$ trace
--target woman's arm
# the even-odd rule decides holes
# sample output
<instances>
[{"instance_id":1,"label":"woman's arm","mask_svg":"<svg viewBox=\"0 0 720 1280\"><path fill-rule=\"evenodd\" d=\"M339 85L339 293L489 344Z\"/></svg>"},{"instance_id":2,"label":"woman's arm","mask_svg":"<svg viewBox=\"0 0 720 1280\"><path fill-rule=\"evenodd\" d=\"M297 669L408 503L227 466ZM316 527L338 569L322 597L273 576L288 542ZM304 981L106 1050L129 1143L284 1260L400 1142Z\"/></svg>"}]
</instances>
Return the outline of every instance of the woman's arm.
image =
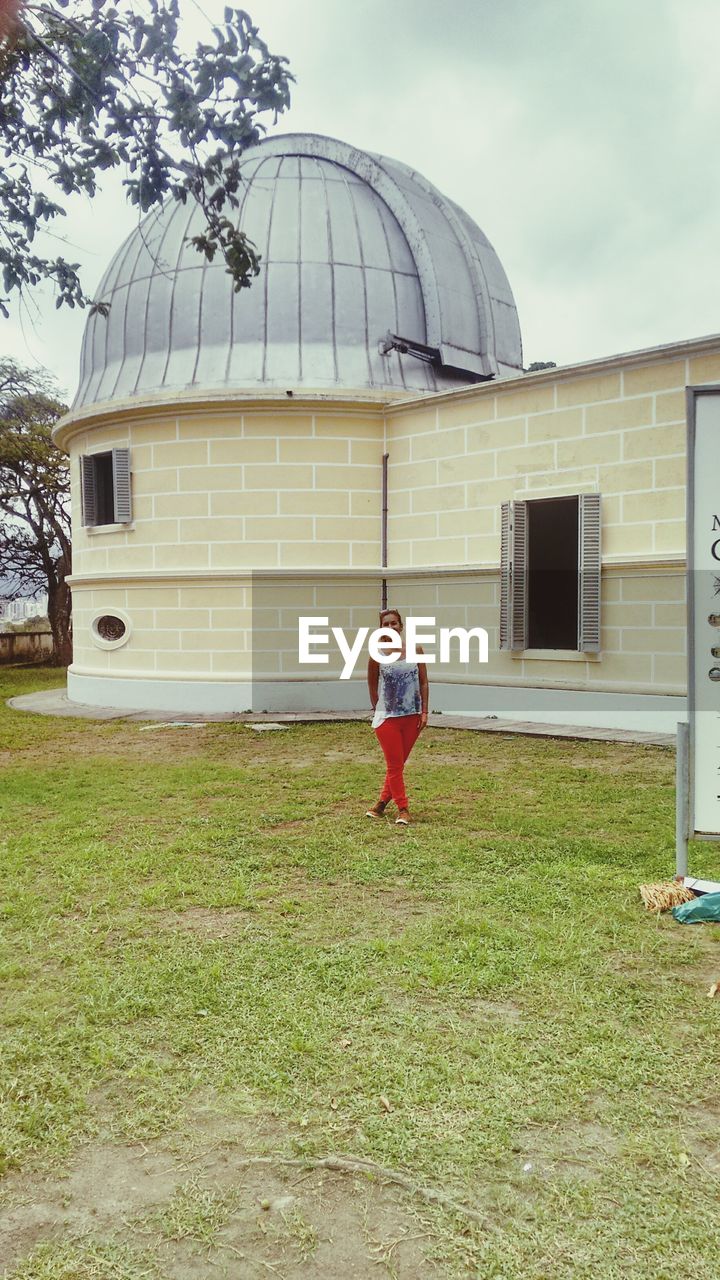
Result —
<instances>
[{"instance_id":1,"label":"woman's arm","mask_svg":"<svg viewBox=\"0 0 720 1280\"><path fill-rule=\"evenodd\" d=\"M379 666L378 662L370 657L368 664L367 679L370 699L373 710L375 710L378 700Z\"/></svg>"},{"instance_id":2,"label":"woman's arm","mask_svg":"<svg viewBox=\"0 0 720 1280\"><path fill-rule=\"evenodd\" d=\"M427 724L429 705L429 684L426 663L418 663L418 669L422 709L420 719L420 731L424 730ZM418 645L418 653L423 653L422 647Z\"/></svg>"}]
</instances>

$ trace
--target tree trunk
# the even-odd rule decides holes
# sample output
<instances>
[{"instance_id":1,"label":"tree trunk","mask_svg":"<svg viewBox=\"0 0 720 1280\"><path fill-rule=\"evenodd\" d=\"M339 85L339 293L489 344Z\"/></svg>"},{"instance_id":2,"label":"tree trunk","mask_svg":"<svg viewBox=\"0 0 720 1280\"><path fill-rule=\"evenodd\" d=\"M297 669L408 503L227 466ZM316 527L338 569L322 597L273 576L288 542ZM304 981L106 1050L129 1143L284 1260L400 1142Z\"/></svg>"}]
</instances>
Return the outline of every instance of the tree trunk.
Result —
<instances>
[{"instance_id":1,"label":"tree trunk","mask_svg":"<svg viewBox=\"0 0 720 1280\"><path fill-rule=\"evenodd\" d=\"M48 620L52 631L53 643L52 665L65 667L71 664L73 655L72 644L72 624L71 615L72 603L71 592L65 580L65 569L62 560L57 566L57 580L48 582Z\"/></svg>"}]
</instances>

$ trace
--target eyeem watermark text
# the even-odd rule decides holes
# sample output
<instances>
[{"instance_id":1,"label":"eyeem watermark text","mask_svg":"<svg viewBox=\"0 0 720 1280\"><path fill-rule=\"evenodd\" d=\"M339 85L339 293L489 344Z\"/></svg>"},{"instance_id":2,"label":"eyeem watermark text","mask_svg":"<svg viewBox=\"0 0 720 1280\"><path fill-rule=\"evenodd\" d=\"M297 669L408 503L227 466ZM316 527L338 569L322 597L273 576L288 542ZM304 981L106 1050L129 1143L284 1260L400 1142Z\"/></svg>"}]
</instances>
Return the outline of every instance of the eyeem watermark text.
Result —
<instances>
[{"instance_id":1,"label":"eyeem watermark text","mask_svg":"<svg viewBox=\"0 0 720 1280\"><path fill-rule=\"evenodd\" d=\"M353 641L349 640L342 627L329 627L329 618L302 616L298 620L298 659L301 664L318 665L329 664L329 653L317 650L328 649L332 638L344 661L340 679L350 679L366 643L370 656L380 664L389 664L398 660L402 646L402 637L391 628L379 628L372 631L367 626L357 629ZM437 629L435 617L407 617L405 623L405 659L410 662L433 664L446 664L454 660L463 663L471 662L471 642L476 641L477 663L488 663L488 636L485 628L443 627ZM437 649L439 639L439 652L418 652L418 647Z\"/></svg>"}]
</instances>

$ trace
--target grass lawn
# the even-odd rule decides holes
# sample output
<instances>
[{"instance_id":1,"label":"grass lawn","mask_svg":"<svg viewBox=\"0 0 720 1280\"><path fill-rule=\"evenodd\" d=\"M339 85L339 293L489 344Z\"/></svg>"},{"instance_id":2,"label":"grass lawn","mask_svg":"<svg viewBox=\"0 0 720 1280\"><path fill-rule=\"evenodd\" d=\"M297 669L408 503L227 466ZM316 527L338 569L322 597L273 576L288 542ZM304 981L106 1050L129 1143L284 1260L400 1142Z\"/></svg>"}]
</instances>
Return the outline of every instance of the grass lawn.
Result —
<instances>
[{"instance_id":1,"label":"grass lawn","mask_svg":"<svg viewBox=\"0 0 720 1280\"><path fill-rule=\"evenodd\" d=\"M668 878L674 861L674 754L670 749L427 730L408 770L415 825L407 831L361 816L379 789L381 755L367 724L295 725L273 734L226 723L183 729L45 718L7 709L6 697L62 683L57 671L0 668L0 982L0 1273L17 1280L202 1280L206 1277L496 1277L505 1280L718 1280L720 1001L705 998L709 984L720 978L720 930L647 915L636 892L639 882ZM700 845L693 866L720 879L717 848ZM334 1155L355 1158L350 1172L317 1163ZM374 1165L398 1172L395 1182L376 1175Z\"/></svg>"}]
</instances>

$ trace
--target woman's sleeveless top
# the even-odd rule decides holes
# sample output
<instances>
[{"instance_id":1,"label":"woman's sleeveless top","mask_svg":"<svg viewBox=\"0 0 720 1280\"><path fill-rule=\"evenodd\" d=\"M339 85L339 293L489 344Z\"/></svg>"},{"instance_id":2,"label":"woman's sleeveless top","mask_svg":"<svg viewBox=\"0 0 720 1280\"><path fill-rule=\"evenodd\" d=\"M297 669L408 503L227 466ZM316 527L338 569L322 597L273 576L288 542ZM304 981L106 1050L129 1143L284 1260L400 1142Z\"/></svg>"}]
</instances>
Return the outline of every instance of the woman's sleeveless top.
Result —
<instances>
[{"instance_id":1,"label":"woman's sleeveless top","mask_svg":"<svg viewBox=\"0 0 720 1280\"><path fill-rule=\"evenodd\" d=\"M416 714L420 714L422 706L420 688L418 664L408 662L402 657L390 664L380 663L380 669L378 691L378 699L371 727L376 728L387 719Z\"/></svg>"}]
</instances>

